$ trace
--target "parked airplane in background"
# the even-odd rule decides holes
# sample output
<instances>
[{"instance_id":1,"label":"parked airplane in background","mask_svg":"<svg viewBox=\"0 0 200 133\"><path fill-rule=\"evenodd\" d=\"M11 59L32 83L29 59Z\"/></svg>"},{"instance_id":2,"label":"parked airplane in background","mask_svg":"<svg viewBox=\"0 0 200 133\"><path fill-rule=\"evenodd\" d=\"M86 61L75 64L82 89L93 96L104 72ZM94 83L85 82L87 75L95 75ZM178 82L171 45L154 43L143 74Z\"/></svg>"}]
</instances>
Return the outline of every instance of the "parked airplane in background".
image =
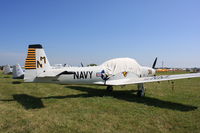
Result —
<instances>
[{"instance_id":1,"label":"parked airplane in background","mask_svg":"<svg viewBox=\"0 0 200 133\"><path fill-rule=\"evenodd\" d=\"M23 79L24 77L24 72L20 65L18 64L17 64L13 66L13 78L16 79Z\"/></svg>"},{"instance_id":2,"label":"parked airplane in background","mask_svg":"<svg viewBox=\"0 0 200 133\"><path fill-rule=\"evenodd\" d=\"M157 57L155 61L152 68L139 65L134 59L126 58L119 58L110 60L106 62L99 66L87 67L62 67L58 69L51 67L44 51L43 47L39 44L29 45L28 51L28 55L26 59L25 66L25 73L24 82L44 82L48 83L69 84L90 84L103 85L107 86L107 90L112 91L114 86L119 86L131 84L138 84L138 93L137 91L138 96L144 96L145 92L144 83L171 80L181 79L188 78L200 77L200 73L190 74L170 75L160 76L156 76L155 66L157 61Z\"/></svg>"},{"instance_id":3,"label":"parked airplane in background","mask_svg":"<svg viewBox=\"0 0 200 133\"><path fill-rule=\"evenodd\" d=\"M8 74L12 74L13 68L10 67L10 65L5 65L3 68L3 74L8 75Z\"/></svg>"}]
</instances>

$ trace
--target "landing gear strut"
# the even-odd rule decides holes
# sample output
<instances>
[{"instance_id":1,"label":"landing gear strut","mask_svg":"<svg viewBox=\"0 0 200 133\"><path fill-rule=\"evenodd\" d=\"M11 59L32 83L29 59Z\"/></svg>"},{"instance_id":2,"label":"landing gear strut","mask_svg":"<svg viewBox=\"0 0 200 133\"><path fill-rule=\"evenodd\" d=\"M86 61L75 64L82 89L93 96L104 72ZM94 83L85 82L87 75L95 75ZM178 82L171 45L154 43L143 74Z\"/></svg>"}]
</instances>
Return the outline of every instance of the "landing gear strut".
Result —
<instances>
[{"instance_id":1,"label":"landing gear strut","mask_svg":"<svg viewBox=\"0 0 200 133\"><path fill-rule=\"evenodd\" d=\"M140 97L144 97L145 95L145 89L144 84L138 84L138 89L137 96Z\"/></svg>"},{"instance_id":2,"label":"landing gear strut","mask_svg":"<svg viewBox=\"0 0 200 133\"><path fill-rule=\"evenodd\" d=\"M113 90L113 86L107 86L107 89L105 89L109 92L112 92Z\"/></svg>"}]
</instances>

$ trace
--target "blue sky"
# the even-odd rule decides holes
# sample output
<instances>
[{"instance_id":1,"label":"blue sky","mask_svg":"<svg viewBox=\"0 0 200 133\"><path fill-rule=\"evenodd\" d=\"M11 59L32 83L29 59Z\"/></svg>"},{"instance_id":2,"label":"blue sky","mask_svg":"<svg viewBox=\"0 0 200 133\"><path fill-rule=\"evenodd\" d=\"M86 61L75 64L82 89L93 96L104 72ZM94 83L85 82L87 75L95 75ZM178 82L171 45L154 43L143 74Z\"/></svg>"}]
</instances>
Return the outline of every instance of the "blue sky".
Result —
<instances>
[{"instance_id":1,"label":"blue sky","mask_svg":"<svg viewBox=\"0 0 200 133\"><path fill-rule=\"evenodd\" d=\"M42 44L44 47L49 60L51 64L60 63L65 63L73 65L79 65L81 61L85 64L94 63L100 64L109 59L119 57L128 57L135 58L140 64L144 65L151 66L155 57L159 57L158 66L164 61L165 66L176 67L200 67L200 1L198 0L0 0L0 65L7 64L14 64L19 63L23 65L27 51L28 44Z\"/></svg>"}]
</instances>

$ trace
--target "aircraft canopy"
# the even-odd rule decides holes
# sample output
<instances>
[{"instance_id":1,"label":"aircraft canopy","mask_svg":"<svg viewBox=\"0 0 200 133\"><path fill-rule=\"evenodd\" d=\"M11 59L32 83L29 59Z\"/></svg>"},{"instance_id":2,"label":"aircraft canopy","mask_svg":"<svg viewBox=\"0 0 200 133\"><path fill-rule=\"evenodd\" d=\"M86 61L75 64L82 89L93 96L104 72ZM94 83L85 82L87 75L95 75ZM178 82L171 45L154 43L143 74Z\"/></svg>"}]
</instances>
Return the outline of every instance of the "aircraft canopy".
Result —
<instances>
[{"instance_id":1,"label":"aircraft canopy","mask_svg":"<svg viewBox=\"0 0 200 133\"><path fill-rule=\"evenodd\" d=\"M136 61L136 60L129 58L114 58L116 59L112 59L107 61L102 64L102 65L105 69L106 73L114 75L122 72L132 72L138 74L140 71L140 66Z\"/></svg>"}]
</instances>

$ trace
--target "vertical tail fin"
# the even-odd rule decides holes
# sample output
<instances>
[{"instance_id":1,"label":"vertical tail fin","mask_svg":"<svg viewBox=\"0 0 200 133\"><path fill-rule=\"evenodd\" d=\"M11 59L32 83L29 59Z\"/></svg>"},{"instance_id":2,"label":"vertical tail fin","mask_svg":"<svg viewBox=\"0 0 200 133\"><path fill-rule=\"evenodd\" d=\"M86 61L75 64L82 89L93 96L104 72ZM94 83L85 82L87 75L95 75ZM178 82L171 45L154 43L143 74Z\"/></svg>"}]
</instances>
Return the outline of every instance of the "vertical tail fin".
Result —
<instances>
[{"instance_id":1,"label":"vertical tail fin","mask_svg":"<svg viewBox=\"0 0 200 133\"><path fill-rule=\"evenodd\" d=\"M14 65L13 68L13 78L16 79L23 79L24 77L24 73L20 65L18 64L16 65Z\"/></svg>"},{"instance_id":2,"label":"vertical tail fin","mask_svg":"<svg viewBox=\"0 0 200 133\"><path fill-rule=\"evenodd\" d=\"M25 63L25 76L24 78L25 82L33 82L35 78L39 76L41 74L49 70L50 68L51 70L51 67L45 53L44 49L43 49L42 45L38 44L33 44L35 45L29 45L28 49L28 53Z\"/></svg>"}]
</instances>

